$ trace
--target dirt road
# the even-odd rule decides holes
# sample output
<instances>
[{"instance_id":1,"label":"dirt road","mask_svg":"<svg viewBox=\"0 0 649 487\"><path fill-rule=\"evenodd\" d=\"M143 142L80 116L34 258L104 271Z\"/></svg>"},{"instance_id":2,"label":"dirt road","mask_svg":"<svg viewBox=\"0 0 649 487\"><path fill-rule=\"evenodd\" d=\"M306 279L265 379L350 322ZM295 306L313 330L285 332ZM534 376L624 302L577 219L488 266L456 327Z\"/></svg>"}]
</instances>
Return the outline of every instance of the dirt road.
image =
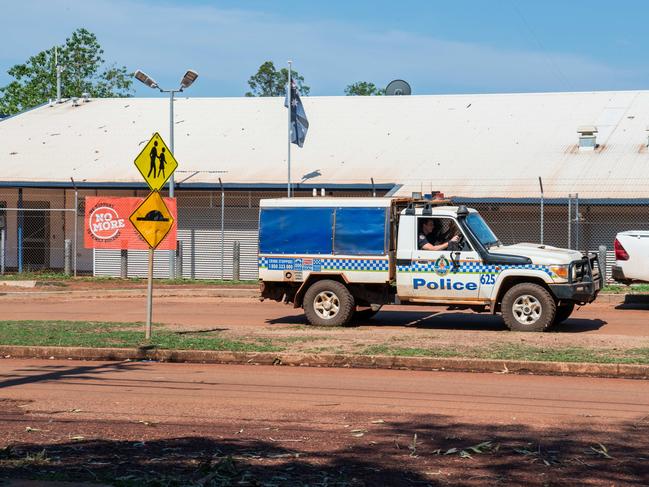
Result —
<instances>
[{"instance_id":1,"label":"dirt road","mask_svg":"<svg viewBox=\"0 0 649 487\"><path fill-rule=\"evenodd\" d=\"M178 324L190 327L249 327L258 328L270 325L293 325L305 323L302 310L271 301L261 302L255 299L196 297L154 298L154 321L161 323ZM135 297L127 298L114 297L105 299L66 295L44 296L9 295L0 297L1 320L51 320L128 321L145 321L145 305L144 298ZM376 329L413 329L499 331L506 329L500 317L469 312L446 312L444 307L406 306L390 306L378 313L375 318L361 325L370 326ZM649 336L649 307L634 307L604 303L594 303L578 309L559 330L568 333L579 333L636 336Z\"/></svg>"},{"instance_id":2,"label":"dirt road","mask_svg":"<svg viewBox=\"0 0 649 487\"><path fill-rule=\"evenodd\" d=\"M645 485L649 478L645 440L649 431L649 384L640 381L399 371L140 363L87 363L83 362L0 360L0 449L14 444L9 454L0 455L0 472L12 477L57 474L71 479L102 480L130 476L138 481L183 478L187 482L211 475L218 480L275 479L278 485L573 485L576 478L581 485ZM24 461L45 450L38 461Z\"/></svg>"}]
</instances>

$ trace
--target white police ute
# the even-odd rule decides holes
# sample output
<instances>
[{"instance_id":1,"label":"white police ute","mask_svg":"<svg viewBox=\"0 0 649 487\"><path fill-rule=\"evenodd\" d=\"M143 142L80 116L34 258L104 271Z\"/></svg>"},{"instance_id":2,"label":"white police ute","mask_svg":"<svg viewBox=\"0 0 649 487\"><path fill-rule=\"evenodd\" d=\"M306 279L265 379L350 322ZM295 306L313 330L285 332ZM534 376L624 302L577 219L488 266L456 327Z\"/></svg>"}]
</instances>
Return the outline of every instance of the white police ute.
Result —
<instances>
[{"instance_id":1,"label":"white police ute","mask_svg":"<svg viewBox=\"0 0 649 487\"><path fill-rule=\"evenodd\" d=\"M285 198L261 200L260 208L258 265L262 298L285 302L303 308L309 324L324 326L338 326L373 316L382 306L391 304L444 305L502 314L505 323L512 331L543 331L568 319L575 306L594 301L603 283L596 255L583 255L578 251L528 243L503 246L477 211L463 206L448 206L446 201L397 198Z\"/></svg>"}]
</instances>

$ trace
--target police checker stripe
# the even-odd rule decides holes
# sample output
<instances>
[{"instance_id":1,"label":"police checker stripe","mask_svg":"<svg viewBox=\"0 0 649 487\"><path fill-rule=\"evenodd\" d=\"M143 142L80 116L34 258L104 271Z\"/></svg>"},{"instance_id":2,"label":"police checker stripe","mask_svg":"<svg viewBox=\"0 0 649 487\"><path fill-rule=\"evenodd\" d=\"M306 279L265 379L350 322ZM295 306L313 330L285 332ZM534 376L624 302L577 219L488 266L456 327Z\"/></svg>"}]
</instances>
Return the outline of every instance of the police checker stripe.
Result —
<instances>
[{"instance_id":1,"label":"police checker stripe","mask_svg":"<svg viewBox=\"0 0 649 487\"><path fill-rule=\"evenodd\" d=\"M473 262L462 261L458 267L449 271L455 274L497 274L508 269L520 269L539 270L544 272L551 276L552 272L548 266L531 264L513 265L486 265L480 262ZM415 263L411 265L401 265L397 266L398 272L423 273L429 272L432 273L437 273L437 267L435 263L431 263L423 264Z\"/></svg>"},{"instance_id":2,"label":"police checker stripe","mask_svg":"<svg viewBox=\"0 0 649 487\"><path fill-rule=\"evenodd\" d=\"M389 263L388 259L371 259L337 258L303 257L275 257L259 256L259 268L273 270L293 270L318 271L330 271L334 270L347 271L380 272L387 272L389 269Z\"/></svg>"}]
</instances>

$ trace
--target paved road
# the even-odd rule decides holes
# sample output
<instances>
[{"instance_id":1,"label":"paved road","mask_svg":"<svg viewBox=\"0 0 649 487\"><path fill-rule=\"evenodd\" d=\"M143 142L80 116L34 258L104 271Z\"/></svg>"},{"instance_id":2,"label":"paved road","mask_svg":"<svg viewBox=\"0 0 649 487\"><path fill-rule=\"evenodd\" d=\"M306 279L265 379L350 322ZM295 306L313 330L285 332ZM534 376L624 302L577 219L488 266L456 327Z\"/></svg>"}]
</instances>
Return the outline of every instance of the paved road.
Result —
<instances>
[{"instance_id":1,"label":"paved road","mask_svg":"<svg viewBox=\"0 0 649 487\"><path fill-rule=\"evenodd\" d=\"M167 442L188 437L217 440L219 450L245 451L284 448L303 456L304 461L322 465L350 465L395 479L405 477L431 481L442 471L451 485L494 485L494 479L509 479L509 485L535 485L577 475L590 485L639 485L646 474L646 435L649 429L649 382L624 380L403 371L141 363L99 363L0 359L0 402L14 399L21 416L7 416L0 423L0 446L9 443L63 443L72 441L103 441L101 448L108 448L114 441ZM470 463L454 453L440 457L438 449L462 448L488 440L503 446L487 455L475 454ZM602 443L615 461L589 449ZM163 443L169 451L182 448L176 444ZM132 444L119 443L117 450L124 451Z\"/></svg>"},{"instance_id":2,"label":"paved road","mask_svg":"<svg viewBox=\"0 0 649 487\"><path fill-rule=\"evenodd\" d=\"M261 302L255 299L198 297L171 297L154 299L154 321L162 323L179 324L198 327L213 326L263 327L271 324L304 324L303 311L271 301ZM62 296L46 297L45 296L0 296L3 320L42 320L145 321L145 298L89 298ZM409 327L435 329L505 330L501 317L467 312L446 313L442 307L388 306L366 325L384 329ZM614 304L596 303L578 309L561 329L566 332L636 336L649 336L649 307L632 307Z\"/></svg>"}]
</instances>

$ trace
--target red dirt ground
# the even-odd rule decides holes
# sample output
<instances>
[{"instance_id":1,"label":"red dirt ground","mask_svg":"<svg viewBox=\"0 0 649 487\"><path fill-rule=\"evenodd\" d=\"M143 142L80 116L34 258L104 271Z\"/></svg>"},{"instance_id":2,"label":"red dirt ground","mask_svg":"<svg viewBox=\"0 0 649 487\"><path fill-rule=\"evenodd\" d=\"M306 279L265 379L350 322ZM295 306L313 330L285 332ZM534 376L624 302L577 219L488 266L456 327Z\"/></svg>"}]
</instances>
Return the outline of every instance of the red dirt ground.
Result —
<instances>
[{"instance_id":1,"label":"red dirt ground","mask_svg":"<svg viewBox=\"0 0 649 487\"><path fill-rule=\"evenodd\" d=\"M463 485L472 486L513 485L648 485L649 473L646 437L649 432L649 384L641 381L401 371L140 363L94 363L67 361L8 360L0 360L0 477L41 477L114 482L119 477L123 485L256 485Z\"/></svg>"}]
</instances>

